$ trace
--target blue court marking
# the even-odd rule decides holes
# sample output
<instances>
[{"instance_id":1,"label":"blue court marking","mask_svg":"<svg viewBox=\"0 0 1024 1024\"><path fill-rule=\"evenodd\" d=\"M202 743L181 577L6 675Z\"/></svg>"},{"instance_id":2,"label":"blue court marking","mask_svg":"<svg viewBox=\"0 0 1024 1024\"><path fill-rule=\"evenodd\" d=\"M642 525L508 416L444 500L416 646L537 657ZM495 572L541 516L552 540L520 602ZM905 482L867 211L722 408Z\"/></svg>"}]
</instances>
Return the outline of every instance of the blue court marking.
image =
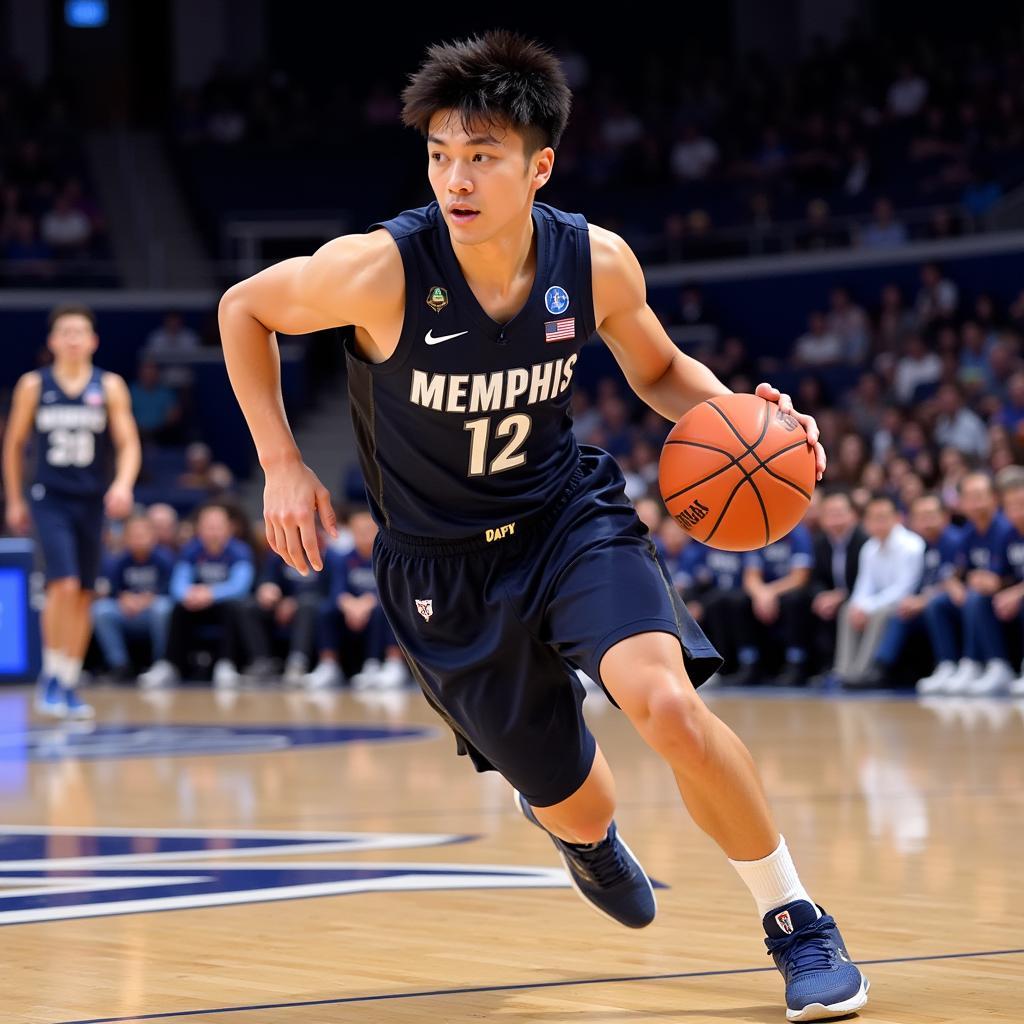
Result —
<instances>
[{"instance_id":1,"label":"blue court marking","mask_svg":"<svg viewBox=\"0 0 1024 1024\"><path fill-rule=\"evenodd\" d=\"M79 723L25 726L24 722L0 722L0 762L55 761L71 758L88 760L150 757L270 753L299 747L340 745L361 742L381 743L433 738L441 733L434 727L373 725L306 725L299 727L273 724L244 726L197 724L191 725Z\"/></svg>"},{"instance_id":2,"label":"blue court marking","mask_svg":"<svg viewBox=\"0 0 1024 1024\"><path fill-rule=\"evenodd\" d=\"M264 1004L258 1004L125 1016L62 1021L53 1024L128 1024L132 1022L191 1017L207 1014L220 1014L365 1003L445 996L548 989L584 986L673 980L721 976L733 976L756 973L775 973L776 967L762 967L647 975L612 977L443 989ZM859 966L892 964L1024 954L1024 948L857 961Z\"/></svg>"}]
</instances>

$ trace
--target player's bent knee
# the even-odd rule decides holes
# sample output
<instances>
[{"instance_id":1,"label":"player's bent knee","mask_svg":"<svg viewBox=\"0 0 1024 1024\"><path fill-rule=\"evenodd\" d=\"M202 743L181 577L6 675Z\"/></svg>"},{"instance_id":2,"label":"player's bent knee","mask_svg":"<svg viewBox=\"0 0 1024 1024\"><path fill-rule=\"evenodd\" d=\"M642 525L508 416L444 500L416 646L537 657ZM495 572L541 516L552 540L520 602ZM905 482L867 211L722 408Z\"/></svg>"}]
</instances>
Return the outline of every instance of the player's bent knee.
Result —
<instances>
[{"instance_id":1,"label":"player's bent knee","mask_svg":"<svg viewBox=\"0 0 1024 1024\"><path fill-rule=\"evenodd\" d=\"M641 733L649 745L674 765L685 764L697 767L706 761L708 753L708 734L710 715L704 705L695 695L673 688L665 687L652 694L648 703L648 711Z\"/></svg>"}]
</instances>

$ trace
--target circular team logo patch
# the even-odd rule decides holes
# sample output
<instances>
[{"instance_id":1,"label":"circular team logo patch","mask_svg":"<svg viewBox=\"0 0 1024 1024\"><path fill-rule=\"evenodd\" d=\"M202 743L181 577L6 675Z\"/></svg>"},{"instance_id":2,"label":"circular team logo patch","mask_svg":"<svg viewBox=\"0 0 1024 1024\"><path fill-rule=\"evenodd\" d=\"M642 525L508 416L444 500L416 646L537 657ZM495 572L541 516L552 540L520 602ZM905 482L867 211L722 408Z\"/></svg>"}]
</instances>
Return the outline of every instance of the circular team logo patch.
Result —
<instances>
[{"instance_id":1,"label":"circular team logo patch","mask_svg":"<svg viewBox=\"0 0 1024 1024\"><path fill-rule=\"evenodd\" d=\"M569 297L566 291L560 286L555 285L549 288L545 294L545 302L548 312L555 314L560 314L566 311L569 305Z\"/></svg>"}]
</instances>

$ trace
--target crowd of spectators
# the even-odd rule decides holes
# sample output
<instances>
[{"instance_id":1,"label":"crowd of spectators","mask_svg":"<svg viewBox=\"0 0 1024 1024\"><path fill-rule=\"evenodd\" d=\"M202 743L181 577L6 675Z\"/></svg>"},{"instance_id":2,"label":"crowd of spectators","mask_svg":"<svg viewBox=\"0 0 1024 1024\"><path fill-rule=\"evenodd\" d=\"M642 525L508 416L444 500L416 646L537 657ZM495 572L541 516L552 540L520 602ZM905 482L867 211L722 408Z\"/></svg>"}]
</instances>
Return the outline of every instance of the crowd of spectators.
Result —
<instances>
[{"instance_id":1,"label":"crowd of spectators","mask_svg":"<svg viewBox=\"0 0 1024 1024\"><path fill-rule=\"evenodd\" d=\"M94 261L110 259L103 215L89 186L81 140L68 96L55 85L33 87L10 68L0 74L0 277L0 283L10 286L55 286L97 282Z\"/></svg>"},{"instance_id":2,"label":"crowd of spectators","mask_svg":"<svg viewBox=\"0 0 1024 1024\"><path fill-rule=\"evenodd\" d=\"M917 38L902 40L867 33L853 21L845 38L834 45L818 38L801 60L779 66L754 53L731 59L695 49L672 56L653 47L627 72L598 65L568 42L555 46L574 92L573 114L558 151L556 174L547 190L580 208L606 210L646 262L707 259L792 248L810 250L846 246L889 248L916 238L947 238L978 227L1005 189L1024 177L1024 63L1015 34L997 26L968 38L931 34L923 24ZM179 95L170 133L183 149L256 147L287 153L315 153L355 132L400 134L400 68L359 86L341 82L328 89L297 74L263 68L243 74L222 69L201 88Z\"/></svg>"},{"instance_id":3,"label":"crowd of spectators","mask_svg":"<svg viewBox=\"0 0 1024 1024\"><path fill-rule=\"evenodd\" d=\"M257 683L283 678L284 684L318 690L350 683L354 689L394 689L410 681L403 659L378 602L370 558L376 527L365 508L352 507L331 544L321 535L324 571L303 576L267 548L261 532L252 528L234 501L215 501L203 504L181 521L172 506L160 502L138 510L122 524L111 524L105 539L105 560L93 609L96 641L102 660L97 669L117 681L137 678L144 690L160 690L208 672L217 690L236 690L244 679Z\"/></svg>"}]
</instances>

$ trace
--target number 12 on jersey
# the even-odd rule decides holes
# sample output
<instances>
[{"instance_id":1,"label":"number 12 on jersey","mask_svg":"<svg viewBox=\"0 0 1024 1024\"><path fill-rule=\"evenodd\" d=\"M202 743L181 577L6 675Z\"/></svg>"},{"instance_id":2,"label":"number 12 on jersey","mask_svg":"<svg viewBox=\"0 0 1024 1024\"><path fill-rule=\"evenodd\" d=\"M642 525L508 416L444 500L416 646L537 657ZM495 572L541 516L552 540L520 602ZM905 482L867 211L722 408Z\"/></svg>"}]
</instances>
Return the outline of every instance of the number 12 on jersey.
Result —
<instances>
[{"instance_id":1,"label":"number 12 on jersey","mask_svg":"<svg viewBox=\"0 0 1024 1024\"><path fill-rule=\"evenodd\" d=\"M487 455L492 416L466 421L463 428L471 433L468 476L476 476L499 473L526 464L526 453L521 450L531 432L532 422L530 415L518 413L501 418L494 430L495 438L511 437L487 468Z\"/></svg>"}]
</instances>

